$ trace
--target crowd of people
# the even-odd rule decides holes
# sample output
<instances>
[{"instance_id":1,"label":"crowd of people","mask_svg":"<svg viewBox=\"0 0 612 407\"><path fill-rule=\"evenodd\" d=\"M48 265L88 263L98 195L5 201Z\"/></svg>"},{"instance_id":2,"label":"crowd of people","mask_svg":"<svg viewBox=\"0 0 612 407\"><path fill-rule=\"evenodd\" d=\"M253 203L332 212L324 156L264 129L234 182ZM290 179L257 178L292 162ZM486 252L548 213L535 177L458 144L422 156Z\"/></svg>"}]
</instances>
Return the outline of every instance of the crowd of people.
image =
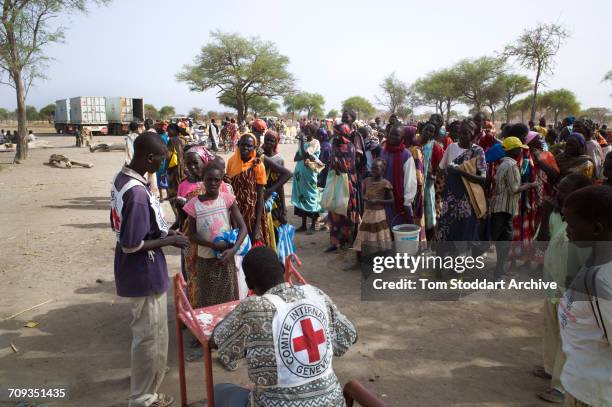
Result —
<instances>
[{"instance_id":1,"label":"crowd of people","mask_svg":"<svg viewBox=\"0 0 612 407\"><path fill-rule=\"evenodd\" d=\"M293 173L287 169L278 149L285 124L258 119L239 124L229 117L218 127L215 121L190 132L190 123L132 123L125 143L126 165L113 182L111 221L118 238L115 267L118 295L138 298L134 304L132 362L142 365L133 369L131 405L169 405L170 400L156 394L166 358L144 361L154 346L167 350L167 333L142 331L155 317L155 324L165 324L165 310L160 310L168 284L162 247L170 245L182 248L182 272L188 283L188 296L194 309L244 298L243 302L214 335L224 365L232 368L252 341L262 341L273 348L278 345L271 336L259 332L263 323L272 323L276 313L297 296L287 287L279 287L282 261L294 250L292 234L330 232L327 253L353 248L359 257L365 246L386 249L392 246L394 228L415 227L420 241L447 242L439 248L456 255L465 249L485 251L492 242L498 248L494 279L504 279L507 262L542 267L546 277L562 286L545 304L544 366L533 373L551 380L550 388L538 395L551 402L562 402L565 397L577 406L600 405L611 402L612 352L605 328L612 325L612 274L610 253L595 244L580 243L612 240L612 222L609 208L612 203L612 133L588 120L568 117L556 126L515 123L502 124L500 131L480 112L467 119L444 123L441 116L433 113L427 122L404 124L393 114L385 125L379 117L371 122L358 121L355 112L344 111L340 120L300 120ZM287 405L303 398L313 384L319 389L321 400L340 400L337 378L318 375L290 390L283 388L280 368L270 378L257 369L266 357L246 356L251 375L266 384L252 393L261 405L274 405L270 394L281 394ZM335 331L334 355L341 356L356 339L355 329L320 290L314 289L298 296L299 301L313 301L337 315L335 326L325 326L321 329ZM293 177L290 203L301 224L296 230L289 222L283 186ZM596 292L597 309L577 304L576 294ZM166 224L158 202L167 198L175 214L173 225ZM243 401L248 401L248 394L231 387L224 390ZM245 339L241 324L250 324L256 338ZM258 299L246 298L248 288L256 291ZM222 150L231 154L227 162L217 153ZM551 242L543 250L534 241ZM283 370L290 384L295 377ZM580 279L590 282L577 289ZM262 301L264 293L277 295ZM252 317L264 310L270 315ZM198 358L197 349L189 358Z\"/></svg>"}]
</instances>

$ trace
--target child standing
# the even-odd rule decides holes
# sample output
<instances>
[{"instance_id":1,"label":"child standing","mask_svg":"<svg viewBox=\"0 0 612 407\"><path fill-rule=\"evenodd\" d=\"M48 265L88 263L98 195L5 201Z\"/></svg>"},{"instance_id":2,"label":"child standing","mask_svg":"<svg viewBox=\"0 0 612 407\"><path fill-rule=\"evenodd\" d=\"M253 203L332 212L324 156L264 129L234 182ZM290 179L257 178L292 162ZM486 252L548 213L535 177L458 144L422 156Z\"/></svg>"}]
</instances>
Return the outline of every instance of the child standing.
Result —
<instances>
[{"instance_id":1,"label":"child standing","mask_svg":"<svg viewBox=\"0 0 612 407\"><path fill-rule=\"evenodd\" d=\"M542 345L544 366L539 366L532 372L535 376L549 380L549 388L536 394L541 398L552 403L562 403L564 399L564 391L560 378L565 359L562 349L558 317L557 318L559 300L563 295L567 286L567 281L572 281L588 254L588 250L581 249L577 250L574 245L570 244L566 232L566 223L562 216L561 211L566 198L570 193L587 186L591 185L591 180L584 175L575 173L567 176L559 182L555 199L544 201L542 220L537 238L541 242L548 242L544 256L543 275L546 282L557 282L557 289L550 290L544 301L543 313L544 319Z\"/></svg>"},{"instance_id":2,"label":"child standing","mask_svg":"<svg viewBox=\"0 0 612 407\"><path fill-rule=\"evenodd\" d=\"M365 211L355 240L352 248L357 251L357 259L359 260L364 245L381 250L390 248L392 240L388 224L386 218L385 205L389 205L394 203L392 184L387 180L383 176L386 166L385 161L377 157L372 163L370 173L371 175L364 180L364 193Z\"/></svg>"},{"instance_id":3,"label":"child standing","mask_svg":"<svg viewBox=\"0 0 612 407\"><path fill-rule=\"evenodd\" d=\"M521 184L521 176L518 161L528 147L522 143L518 137L507 137L503 143L505 155L495 174L495 185L490 205L490 215L491 240L495 241L497 261L494 277L497 280L502 278L504 271L504 265L509 249L508 241L512 241L512 220L519 212L519 199L521 192L536 186L536 183L529 183Z\"/></svg>"},{"instance_id":4,"label":"child standing","mask_svg":"<svg viewBox=\"0 0 612 407\"><path fill-rule=\"evenodd\" d=\"M197 244L196 253L194 257L192 271L189 276L188 284L192 307L197 308L218 304L238 299L238 287L234 256L247 234L247 228L242 216L236 204L236 197L229 193L220 191L224 174L222 169L215 165L208 165L204 171L204 183L205 193L191 199L183 208L189 217L189 237L191 242ZM215 238L225 232L232 230L232 223L239 226L239 234L235 245L231 246L224 242L213 242ZM222 252L220 260L216 257L214 251Z\"/></svg>"},{"instance_id":5,"label":"child standing","mask_svg":"<svg viewBox=\"0 0 612 407\"><path fill-rule=\"evenodd\" d=\"M566 391L566 405L571 407L584 406L609 406L612 402L612 387L610 383L612 372L612 254L611 246L612 238L612 188L605 186L588 186L572 193L566 198L563 209L563 214L567 223L567 233L569 240L579 247L590 247L592 251L591 257L580 270L559 304L558 313L563 350L567 358L561 376L561 382Z\"/></svg>"}]
</instances>

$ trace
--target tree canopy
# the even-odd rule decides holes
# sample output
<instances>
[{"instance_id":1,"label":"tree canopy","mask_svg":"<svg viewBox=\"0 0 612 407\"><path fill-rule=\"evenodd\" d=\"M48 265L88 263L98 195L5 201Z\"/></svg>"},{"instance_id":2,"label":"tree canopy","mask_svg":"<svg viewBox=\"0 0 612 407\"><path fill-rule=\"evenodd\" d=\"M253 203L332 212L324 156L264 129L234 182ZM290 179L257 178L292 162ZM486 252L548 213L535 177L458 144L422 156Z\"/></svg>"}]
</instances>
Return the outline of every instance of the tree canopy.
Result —
<instances>
[{"instance_id":1,"label":"tree canopy","mask_svg":"<svg viewBox=\"0 0 612 407\"><path fill-rule=\"evenodd\" d=\"M48 120L50 122L54 119L55 111L55 104L49 104L41 109L40 109L39 113L40 119L44 120Z\"/></svg>"},{"instance_id":2,"label":"tree canopy","mask_svg":"<svg viewBox=\"0 0 612 407\"><path fill-rule=\"evenodd\" d=\"M359 96L354 96L347 99L342 102L342 110L354 110L357 114L359 119L366 119L376 113L375 107L366 98Z\"/></svg>"},{"instance_id":3,"label":"tree canopy","mask_svg":"<svg viewBox=\"0 0 612 407\"><path fill-rule=\"evenodd\" d=\"M196 107L192 107L188 113L187 116L193 118L196 122L200 122L204 119L205 113L204 115L204 110L201 108Z\"/></svg>"},{"instance_id":4,"label":"tree canopy","mask_svg":"<svg viewBox=\"0 0 612 407\"><path fill-rule=\"evenodd\" d=\"M407 84L396 78L395 73L393 73L386 77L380 85L380 87L383 92L382 96L377 98L378 103L388 109L389 113L397 113L400 109L405 112L408 106L409 98L412 92Z\"/></svg>"},{"instance_id":5,"label":"tree canopy","mask_svg":"<svg viewBox=\"0 0 612 407\"><path fill-rule=\"evenodd\" d=\"M531 81L526 76L518 74L502 74L496 79L497 85L500 85L502 91L501 102L502 107L506 114L506 122L510 122L512 111L512 104L514 99L518 96L528 91L531 86Z\"/></svg>"},{"instance_id":6,"label":"tree canopy","mask_svg":"<svg viewBox=\"0 0 612 407\"><path fill-rule=\"evenodd\" d=\"M26 109L26 99L29 88L36 79L44 78L44 69L49 60L44 51L48 45L63 41L65 27L53 21L59 17L66 18L66 14L73 12L86 12L88 0L1 0L0 5L0 83L8 85L15 89L17 102L18 140L15 158L15 163L27 158L28 148L26 129L27 114ZM108 0L94 0L95 3L106 3Z\"/></svg>"},{"instance_id":7,"label":"tree canopy","mask_svg":"<svg viewBox=\"0 0 612 407\"><path fill-rule=\"evenodd\" d=\"M323 105L325 104L325 100L323 96L319 94L315 93L301 92L294 95L290 98L291 107L295 113L305 112L308 118L317 117L323 116Z\"/></svg>"},{"instance_id":8,"label":"tree canopy","mask_svg":"<svg viewBox=\"0 0 612 407\"><path fill-rule=\"evenodd\" d=\"M339 114L338 110L334 109L332 109L327 113L326 118L330 119L334 119L339 116Z\"/></svg>"},{"instance_id":9,"label":"tree canopy","mask_svg":"<svg viewBox=\"0 0 612 407\"><path fill-rule=\"evenodd\" d=\"M416 94L414 99L415 103L433 107L443 116L443 121L446 111L446 120L448 120L452 106L458 104L463 93L459 83L460 79L457 69L451 68L429 73L426 77L417 80L413 86Z\"/></svg>"},{"instance_id":10,"label":"tree canopy","mask_svg":"<svg viewBox=\"0 0 612 407\"><path fill-rule=\"evenodd\" d=\"M175 115L176 113L175 108L172 106L167 105L162 107L161 107L159 111L159 116L160 114L161 119L167 119L171 116Z\"/></svg>"},{"instance_id":11,"label":"tree canopy","mask_svg":"<svg viewBox=\"0 0 612 407\"><path fill-rule=\"evenodd\" d=\"M481 111L486 102L486 91L493 83L498 75L504 72L504 62L502 59L484 56L474 60L466 59L461 61L453 68L456 72L458 79L457 85L464 101L473 106L473 110Z\"/></svg>"},{"instance_id":12,"label":"tree canopy","mask_svg":"<svg viewBox=\"0 0 612 407\"><path fill-rule=\"evenodd\" d=\"M535 28L529 29L525 29L515 42L506 46L503 52L504 57L509 58L514 58L522 67L535 72L535 79L533 83L533 90L530 120L534 122L537 103L538 88L543 83L542 80L543 75L553 73L554 63L554 59L564 41L571 35L563 26L552 23L550 24L538 24Z\"/></svg>"},{"instance_id":13,"label":"tree canopy","mask_svg":"<svg viewBox=\"0 0 612 407\"><path fill-rule=\"evenodd\" d=\"M605 123L609 122L612 117L612 110L606 107L591 107L581 112L580 116L585 116L597 123Z\"/></svg>"},{"instance_id":14,"label":"tree canopy","mask_svg":"<svg viewBox=\"0 0 612 407\"><path fill-rule=\"evenodd\" d=\"M248 39L236 33L230 34L219 31L211 32L212 42L202 47L200 54L195 59L193 65L185 65L182 71L176 75L177 80L188 84L190 91L203 92L210 89L217 88L221 96L234 98L239 120L243 120L246 116L250 104L254 98L282 96L293 91L294 83L293 75L288 71L289 58L280 54L274 43L263 41L255 37Z\"/></svg>"},{"instance_id":15,"label":"tree canopy","mask_svg":"<svg viewBox=\"0 0 612 407\"><path fill-rule=\"evenodd\" d=\"M560 89L556 90L553 90L543 93L540 100L538 101L542 108L553 114L555 124L558 120L558 118L561 114L568 115L577 115L580 111L580 105L578 102L574 93L566 89Z\"/></svg>"},{"instance_id":16,"label":"tree canopy","mask_svg":"<svg viewBox=\"0 0 612 407\"><path fill-rule=\"evenodd\" d=\"M150 118L154 120L155 120L159 119L160 115L158 111L153 104L145 104L144 106L145 116L146 118Z\"/></svg>"}]
</instances>

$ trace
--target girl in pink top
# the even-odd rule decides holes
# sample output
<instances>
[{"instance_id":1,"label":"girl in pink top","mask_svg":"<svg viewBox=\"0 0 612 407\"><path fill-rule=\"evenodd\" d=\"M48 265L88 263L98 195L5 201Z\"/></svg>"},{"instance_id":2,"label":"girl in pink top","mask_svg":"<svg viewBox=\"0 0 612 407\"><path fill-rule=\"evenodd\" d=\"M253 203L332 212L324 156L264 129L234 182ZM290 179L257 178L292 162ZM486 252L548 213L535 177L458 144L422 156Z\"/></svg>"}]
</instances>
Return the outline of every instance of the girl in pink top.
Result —
<instances>
[{"instance_id":1,"label":"girl in pink top","mask_svg":"<svg viewBox=\"0 0 612 407\"><path fill-rule=\"evenodd\" d=\"M238 288L234 258L237 251L247 234L247 228L242 216L238 209L234 195L220 191L224 171L216 166L211 165L205 168L204 183L206 192L190 200L183 208L185 212L189 217L189 237L195 251L191 271L188 276L188 288L192 306L198 308L231 301L238 299ZM225 242L213 242L221 233L232 230L232 224L239 226L239 233L235 245L229 245ZM216 258L214 251L221 252L221 259Z\"/></svg>"}]
</instances>

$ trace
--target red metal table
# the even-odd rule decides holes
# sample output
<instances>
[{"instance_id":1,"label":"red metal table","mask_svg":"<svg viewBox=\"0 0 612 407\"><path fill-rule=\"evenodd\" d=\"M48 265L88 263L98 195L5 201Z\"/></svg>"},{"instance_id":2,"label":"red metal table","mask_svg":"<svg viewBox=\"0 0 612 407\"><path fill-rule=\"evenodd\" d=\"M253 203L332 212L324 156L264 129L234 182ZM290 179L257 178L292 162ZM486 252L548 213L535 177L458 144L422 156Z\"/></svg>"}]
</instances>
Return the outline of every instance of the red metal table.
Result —
<instances>
[{"instance_id":1,"label":"red metal table","mask_svg":"<svg viewBox=\"0 0 612 407\"><path fill-rule=\"evenodd\" d=\"M182 325L185 325L201 344L203 350L204 372L208 406L214 406L213 375L211 351L209 347L209 340L217 324L221 321L238 305L240 301L235 301L197 309L192 308L185 293L186 283L181 273L177 273L174 277L174 295L176 315L176 330L179 370L181 407L187 407L187 395L185 371L185 361ZM302 264L297 255L291 254L285 260L285 281L292 285L294 281L299 284L307 284L296 268L300 268Z\"/></svg>"}]
</instances>

